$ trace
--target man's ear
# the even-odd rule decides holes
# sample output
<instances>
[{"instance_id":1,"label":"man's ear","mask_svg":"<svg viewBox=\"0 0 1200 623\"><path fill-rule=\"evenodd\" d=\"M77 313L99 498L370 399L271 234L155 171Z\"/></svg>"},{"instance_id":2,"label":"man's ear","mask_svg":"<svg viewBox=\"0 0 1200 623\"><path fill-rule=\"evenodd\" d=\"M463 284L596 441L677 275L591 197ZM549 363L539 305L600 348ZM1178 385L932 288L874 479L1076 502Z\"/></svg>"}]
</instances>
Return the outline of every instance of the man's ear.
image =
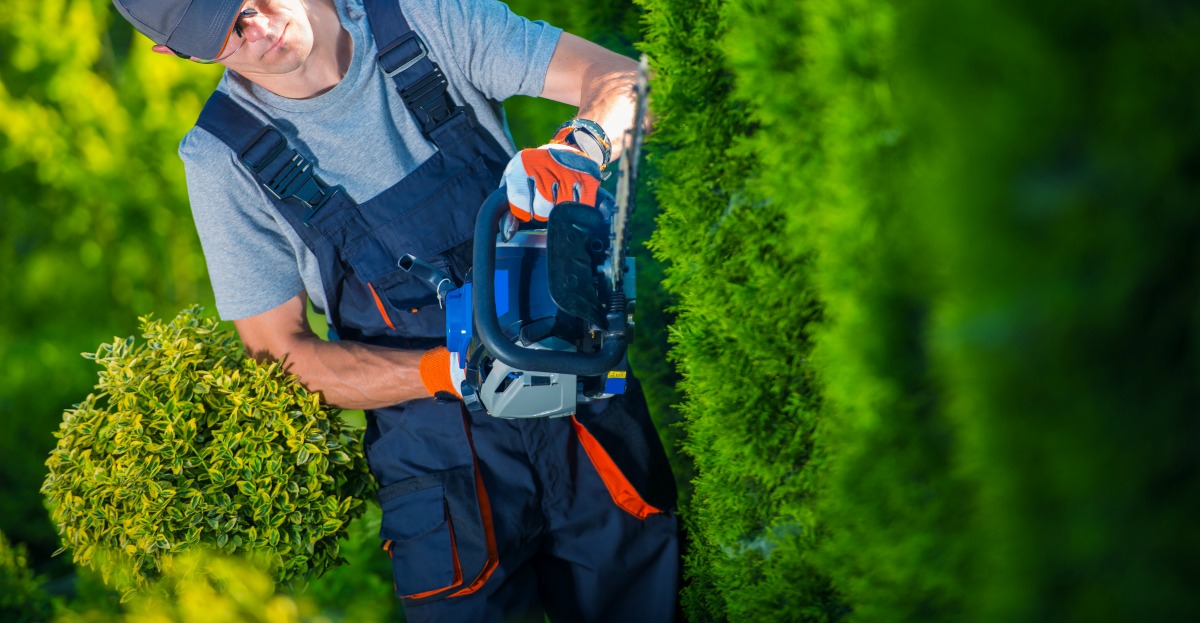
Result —
<instances>
[{"instance_id":1,"label":"man's ear","mask_svg":"<svg viewBox=\"0 0 1200 623\"><path fill-rule=\"evenodd\" d=\"M155 45L151 47L153 51L160 54L175 56L174 52L171 51L167 46L163 45Z\"/></svg>"}]
</instances>

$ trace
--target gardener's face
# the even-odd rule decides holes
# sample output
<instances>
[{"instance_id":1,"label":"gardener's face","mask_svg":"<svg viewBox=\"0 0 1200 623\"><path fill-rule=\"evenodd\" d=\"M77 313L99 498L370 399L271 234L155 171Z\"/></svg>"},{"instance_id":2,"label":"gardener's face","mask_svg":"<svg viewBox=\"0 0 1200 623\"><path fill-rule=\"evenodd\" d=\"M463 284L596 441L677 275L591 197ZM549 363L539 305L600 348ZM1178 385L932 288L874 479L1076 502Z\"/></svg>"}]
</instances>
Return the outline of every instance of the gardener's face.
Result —
<instances>
[{"instance_id":1,"label":"gardener's face","mask_svg":"<svg viewBox=\"0 0 1200 623\"><path fill-rule=\"evenodd\" d=\"M298 69L311 54L314 42L313 29L304 0L249 0L242 5L243 13L239 20L242 40L232 37L223 52L226 56L220 60L221 64L245 76L286 74ZM229 49L240 44L238 48L230 54ZM248 14L247 9L253 9L255 14Z\"/></svg>"}]
</instances>

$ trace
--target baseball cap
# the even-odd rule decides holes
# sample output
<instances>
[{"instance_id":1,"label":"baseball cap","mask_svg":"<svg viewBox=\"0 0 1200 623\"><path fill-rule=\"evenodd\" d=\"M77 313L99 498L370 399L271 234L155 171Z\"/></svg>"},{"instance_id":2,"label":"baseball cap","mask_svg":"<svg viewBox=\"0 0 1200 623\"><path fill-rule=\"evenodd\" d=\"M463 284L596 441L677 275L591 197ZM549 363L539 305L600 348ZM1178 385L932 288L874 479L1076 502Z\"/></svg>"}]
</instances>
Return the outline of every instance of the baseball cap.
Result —
<instances>
[{"instance_id":1,"label":"baseball cap","mask_svg":"<svg viewBox=\"0 0 1200 623\"><path fill-rule=\"evenodd\" d=\"M237 15L244 0L112 0L119 12L139 31L157 44L164 45L179 53L204 59L216 58L229 37Z\"/></svg>"}]
</instances>

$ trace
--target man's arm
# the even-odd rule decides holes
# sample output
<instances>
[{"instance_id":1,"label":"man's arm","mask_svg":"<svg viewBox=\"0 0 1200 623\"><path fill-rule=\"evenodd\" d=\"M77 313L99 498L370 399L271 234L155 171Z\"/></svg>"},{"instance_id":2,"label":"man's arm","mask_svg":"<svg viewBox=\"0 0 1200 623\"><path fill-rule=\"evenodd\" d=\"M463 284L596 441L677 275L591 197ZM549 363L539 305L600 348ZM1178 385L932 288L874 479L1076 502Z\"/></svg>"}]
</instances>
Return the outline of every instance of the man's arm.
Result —
<instances>
[{"instance_id":1,"label":"man's arm","mask_svg":"<svg viewBox=\"0 0 1200 623\"><path fill-rule=\"evenodd\" d=\"M616 160L623 146L621 138L633 123L636 105L634 90L638 68L637 62L574 35L564 32L561 36L550 63L541 97L579 107L578 117L598 122L612 142L612 159Z\"/></svg>"},{"instance_id":2,"label":"man's arm","mask_svg":"<svg viewBox=\"0 0 1200 623\"><path fill-rule=\"evenodd\" d=\"M296 375L307 389L321 393L326 403L345 409L367 409L383 407L414 399L430 397L417 370L423 352L385 348L353 342L327 342L319 338L309 326L306 315L307 295L302 293L270 311L233 322L248 353L260 360L282 360L285 370Z\"/></svg>"}]
</instances>

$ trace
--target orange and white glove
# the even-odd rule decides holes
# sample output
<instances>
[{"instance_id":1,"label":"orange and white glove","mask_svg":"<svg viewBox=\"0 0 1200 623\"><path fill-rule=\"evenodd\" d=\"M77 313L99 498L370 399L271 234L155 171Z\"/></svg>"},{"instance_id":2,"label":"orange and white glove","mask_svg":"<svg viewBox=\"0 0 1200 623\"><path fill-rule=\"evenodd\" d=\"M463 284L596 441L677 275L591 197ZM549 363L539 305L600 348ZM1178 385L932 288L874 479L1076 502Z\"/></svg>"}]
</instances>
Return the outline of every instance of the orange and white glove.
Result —
<instances>
[{"instance_id":1,"label":"orange and white glove","mask_svg":"<svg viewBox=\"0 0 1200 623\"><path fill-rule=\"evenodd\" d=\"M465 370L459 366L459 358L458 353L449 351L446 347L438 347L425 352L419 363L419 372L423 383L430 395L440 398L447 398L462 399L460 387L465 378Z\"/></svg>"},{"instance_id":2,"label":"orange and white glove","mask_svg":"<svg viewBox=\"0 0 1200 623\"><path fill-rule=\"evenodd\" d=\"M602 181L600 164L581 149L568 143L570 128L562 128L549 145L519 151L508 164L503 177L512 214L521 221L547 221L554 206L567 201L595 204L598 190Z\"/></svg>"}]
</instances>

